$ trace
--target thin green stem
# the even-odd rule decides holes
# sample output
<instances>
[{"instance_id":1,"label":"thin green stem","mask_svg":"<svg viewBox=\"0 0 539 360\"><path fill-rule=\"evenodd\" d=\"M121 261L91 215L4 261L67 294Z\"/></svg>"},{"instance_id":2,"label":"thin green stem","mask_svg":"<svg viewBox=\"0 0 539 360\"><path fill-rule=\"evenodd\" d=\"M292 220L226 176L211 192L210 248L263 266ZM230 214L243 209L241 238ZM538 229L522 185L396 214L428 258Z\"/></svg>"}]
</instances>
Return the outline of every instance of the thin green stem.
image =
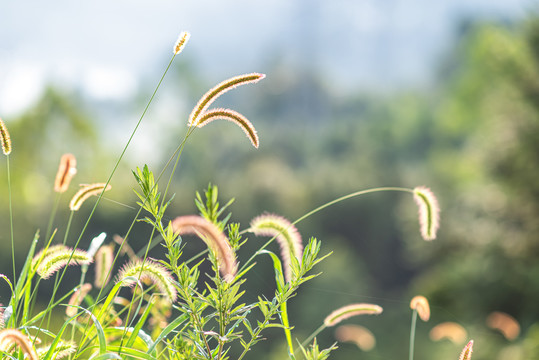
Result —
<instances>
[{"instance_id":1,"label":"thin green stem","mask_svg":"<svg viewBox=\"0 0 539 360\"><path fill-rule=\"evenodd\" d=\"M291 331L288 318L287 305L287 301L283 301L280 306L281 308L281 312L280 314L283 326L284 326L284 330L289 350L289 354L294 354L293 342L292 341Z\"/></svg>"},{"instance_id":2,"label":"thin green stem","mask_svg":"<svg viewBox=\"0 0 539 360\"><path fill-rule=\"evenodd\" d=\"M15 259L14 238L13 219L12 196L11 180L10 169L10 156L9 153L6 157L7 161L7 173L9 201L9 211L10 221L11 243L11 250L13 270L13 278L16 282L16 263ZM14 292L15 291L13 295L16 300L17 296L15 286Z\"/></svg>"},{"instance_id":3,"label":"thin green stem","mask_svg":"<svg viewBox=\"0 0 539 360\"><path fill-rule=\"evenodd\" d=\"M322 324L319 328L314 331L301 345L303 347L307 346L312 340L314 338L327 327L325 324Z\"/></svg>"},{"instance_id":4,"label":"thin green stem","mask_svg":"<svg viewBox=\"0 0 539 360\"><path fill-rule=\"evenodd\" d=\"M380 187L354 192L343 196L328 202L316 208L305 214L291 223L292 226L319 212L330 206L341 202L348 199L371 193L389 191L394 191L412 193L413 195L413 190L408 188L398 187ZM264 249L275 240L276 236L269 240L242 265L242 270L246 268L254 259L259 251Z\"/></svg>"},{"instance_id":5,"label":"thin green stem","mask_svg":"<svg viewBox=\"0 0 539 360\"><path fill-rule=\"evenodd\" d=\"M413 360L414 353L415 333L416 329L417 311L416 309L413 309L411 325L410 337L409 356L409 360Z\"/></svg>"}]
</instances>

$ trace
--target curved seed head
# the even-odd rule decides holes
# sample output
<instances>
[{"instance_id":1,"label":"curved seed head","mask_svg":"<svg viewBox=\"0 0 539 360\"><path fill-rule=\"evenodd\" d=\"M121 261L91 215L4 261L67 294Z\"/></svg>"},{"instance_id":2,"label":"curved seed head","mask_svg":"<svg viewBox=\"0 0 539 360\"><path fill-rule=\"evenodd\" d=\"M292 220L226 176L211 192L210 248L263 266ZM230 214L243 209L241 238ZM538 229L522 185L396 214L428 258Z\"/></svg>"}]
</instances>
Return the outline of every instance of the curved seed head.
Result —
<instances>
[{"instance_id":1,"label":"curved seed head","mask_svg":"<svg viewBox=\"0 0 539 360\"><path fill-rule=\"evenodd\" d=\"M93 260L85 251L77 249L72 249L63 245L55 245L46 250L44 254L41 252L33 258L33 263L37 268L37 272L40 277L44 279L48 279L52 275L65 266L74 265L89 265Z\"/></svg>"},{"instance_id":2,"label":"curved seed head","mask_svg":"<svg viewBox=\"0 0 539 360\"><path fill-rule=\"evenodd\" d=\"M294 257L301 263L303 252L303 245L301 236L296 227L289 221L285 218L281 216L273 214L263 214L253 219L250 224L250 231L259 236L268 236L275 237L280 246L281 252L281 256L285 264L285 277L287 282L290 282L292 276L291 271L291 257Z\"/></svg>"},{"instance_id":3,"label":"curved seed head","mask_svg":"<svg viewBox=\"0 0 539 360\"><path fill-rule=\"evenodd\" d=\"M418 314L422 321L427 322L430 318L430 308L428 300L423 296L419 295L417 295L411 300L410 304L410 308L417 311Z\"/></svg>"},{"instance_id":4,"label":"curved seed head","mask_svg":"<svg viewBox=\"0 0 539 360\"><path fill-rule=\"evenodd\" d=\"M429 188L422 186L413 189L414 198L419 210L419 219L421 234L424 240L435 240L439 225L439 216L440 210L438 202L435 196Z\"/></svg>"},{"instance_id":5,"label":"curved seed head","mask_svg":"<svg viewBox=\"0 0 539 360\"><path fill-rule=\"evenodd\" d=\"M107 185L107 187L105 183L95 183L93 184L85 185L81 185L81 189L75 194L71 200L69 207L70 207L70 210L75 211L79 210L85 200L94 195L100 195L103 191L107 191L111 189L111 184Z\"/></svg>"},{"instance_id":6,"label":"curved seed head","mask_svg":"<svg viewBox=\"0 0 539 360\"><path fill-rule=\"evenodd\" d=\"M112 268L114 257L114 248L113 244L109 244L100 247L94 257L95 261L95 276L94 285L98 288L102 288L107 283L109 278L109 274Z\"/></svg>"},{"instance_id":7,"label":"curved seed head","mask_svg":"<svg viewBox=\"0 0 539 360\"><path fill-rule=\"evenodd\" d=\"M170 272L166 268L152 259L148 258L145 261L141 260L137 260L131 261L123 267L120 271L117 278L117 282L122 281L122 286L131 286L135 284L135 281L126 278L130 277L139 278L142 280L148 280L156 286L160 293L164 295L169 301L174 302L177 297L177 291L173 284L173 278Z\"/></svg>"},{"instance_id":8,"label":"curved seed head","mask_svg":"<svg viewBox=\"0 0 539 360\"><path fill-rule=\"evenodd\" d=\"M67 153L62 155L58 171L56 175L54 186L54 191L61 193L65 192L68 188L72 178L77 172L76 167L76 158L71 154Z\"/></svg>"},{"instance_id":9,"label":"curved seed head","mask_svg":"<svg viewBox=\"0 0 539 360\"><path fill-rule=\"evenodd\" d=\"M18 346L24 354L26 354L30 360L37 360L39 359L30 339L24 334L20 331L15 329L5 329L0 331L0 351L8 351L11 346L14 345Z\"/></svg>"},{"instance_id":10,"label":"curved seed head","mask_svg":"<svg viewBox=\"0 0 539 360\"><path fill-rule=\"evenodd\" d=\"M180 235L196 235L205 242L208 247L215 253L218 261L221 274L226 281L232 281L236 275L237 269L237 265L234 252L223 232L214 224L208 220L198 215L191 215L187 216L181 216L174 219L171 224L174 231Z\"/></svg>"},{"instance_id":11,"label":"curved seed head","mask_svg":"<svg viewBox=\"0 0 539 360\"><path fill-rule=\"evenodd\" d=\"M244 132L250 140L252 144L255 148L259 148L259 139L256 130L250 121L246 117L239 113L233 110L227 109L218 108L216 109L212 109L207 111L201 115L197 123L196 127L202 127L211 122L215 120L227 120L232 122L239 126Z\"/></svg>"},{"instance_id":12,"label":"curved seed head","mask_svg":"<svg viewBox=\"0 0 539 360\"><path fill-rule=\"evenodd\" d=\"M193 109L189 117L188 126L197 126L198 124L199 118L217 98L226 92L238 86L251 83L255 83L264 78L265 74L253 73L241 75L228 79L218 84L203 95L197 104Z\"/></svg>"},{"instance_id":13,"label":"curved seed head","mask_svg":"<svg viewBox=\"0 0 539 360\"><path fill-rule=\"evenodd\" d=\"M376 344L376 340L374 336L371 331L364 327L359 325L354 325L342 325L336 328L335 333L335 338L340 342L352 342L356 344L362 351L369 351L373 349Z\"/></svg>"},{"instance_id":14,"label":"curved seed head","mask_svg":"<svg viewBox=\"0 0 539 360\"><path fill-rule=\"evenodd\" d=\"M5 155L9 155L12 149L10 136L6 126L5 125L1 118L0 119L0 140L3 152Z\"/></svg>"},{"instance_id":15,"label":"curved seed head","mask_svg":"<svg viewBox=\"0 0 539 360\"><path fill-rule=\"evenodd\" d=\"M516 319L508 314L501 312L495 312L490 313L486 320L487 325L491 328L499 331L503 334L505 338L511 341L516 339L520 332L520 326Z\"/></svg>"},{"instance_id":16,"label":"curved seed head","mask_svg":"<svg viewBox=\"0 0 539 360\"><path fill-rule=\"evenodd\" d=\"M174 55L178 55L181 51L182 52L190 38L190 33L185 31L184 31L182 32L181 32L176 43L174 47Z\"/></svg>"},{"instance_id":17,"label":"curved seed head","mask_svg":"<svg viewBox=\"0 0 539 360\"><path fill-rule=\"evenodd\" d=\"M443 322L433 327L429 333L429 337L434 341L439 341L443 339L448 339L454 343L458 345L464 343L467 337L467 333L465 329L460 325L454 322Z\"/></svg>"},{"instance_id":18,"label":"curved seed head","mask_svg":"<svg viewBox=\"0 0 539 360\"><path fill-rule=\"evenodd\" d=\"M329 327L334 326L344 320L354 316L363 315L377 315L383 312L383 308L375 304L361 303L344 306L335 310L326 317L324 321L325 326Z\"/></svg>"}]
</instances>

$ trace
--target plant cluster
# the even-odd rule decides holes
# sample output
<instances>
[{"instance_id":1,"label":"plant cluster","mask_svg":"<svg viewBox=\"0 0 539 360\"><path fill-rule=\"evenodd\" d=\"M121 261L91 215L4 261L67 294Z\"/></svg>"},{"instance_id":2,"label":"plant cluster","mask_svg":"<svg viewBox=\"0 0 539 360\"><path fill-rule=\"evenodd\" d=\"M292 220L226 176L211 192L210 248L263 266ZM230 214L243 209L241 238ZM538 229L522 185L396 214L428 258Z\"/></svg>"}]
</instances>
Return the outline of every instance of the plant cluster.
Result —
<instances>
[{"instance_id":1,"label":"plant cluster","mask_svg":"<svg viewBox=\"0 0 539 360\"><path fill-rule=\"evenodd\" d=\"M427 187L369 189L349 194L320 206L292 222L279 215L265 214L254 217L247 228L231 221L231 214L225 212L233 200L221 206L217 187L210 184L203 194L196 193L195 202L200 213L170 217L167 210L173 199L168 190L187 140L195 130L215 120L229 120L242 129L254 147L259 147L259 138L254 126L245 116L233 110L209 107L219 96L235 87L260 81L266 75L254 73L237 76L221 82L204 94L189 116L187 133L157 177L146 164L132 172L137 182L138 211L123 237L115 236L111 242L104 233L94 238L87 250L80 249L79 244L94 213L106 191L111 191L112 178L174 58L184 49L190 35L184 31L174 47L173 56L108 179L104 182L83 184L69 202L70 213L63 241L57 240L52 226L61 194L68 190L77 166L75 157L69 153L62 156L54 187L58 195L44 238L37 231L20 272L16 272L9 157L12 147L7 127L0 119L0 138L7 165L13 276L0 275L10 290L9 303L0 310L0 351L5 359L172 359L243 359L256 344L264 339L262 334L269 328L281 328L284 334L290 359L327 359L337 344L321 350L315 338L319 332L352 316L381 314L383 309L375 304L351 304L335 310L326 317L322 326L302 342L293 337L294 326L289 322L287 304L295 295L301 285L319 275L312 269L330 254L320 255L320 241L312 237L304 243L295 225L304 219L338 202L372 192L399 191L411 194L418 206L421 234L426 241L435 239L439 224L439 207L433 194ZM275 286L274 295L260 294L256 302L246 303L244 284L259 257L269 257L273 263ZM359 326L345 325L338 329L339 341L354 341L366 348L373 345L373 335ZM73 217L91 196L98 197L83 229L73 242L69 230ZM135 222L145 222L152 230L145 247L137 252L129 246L129 240L135 236L132 231ZM238 252L247 241L247 233L270 239L246 260L238 260ZM37 311L37 290L41 281L54 281L53 293L45 309ZM425 322L430 314L426 298L418 297L412 301L413 314L411 344L413 340L416 314ZM69 266L81 266L79 285L67 292L60 288ZM187 259L182 252L189 237L197 237L205 243L207 249ZM160 260L149 257L150 249L162 245L164 255ZM172 165L172 170L164 192L158 185L164 173ZM462 351L461 360L470 359L473 341ZM51 324L51 318L60 314L65 318L57 329ZM267 249L274 240L280 245L280 256ZM87 282L86 278L92 266L94 282ZM211 271L201 270L203 262L211 264Z\"/></svg>"}]
</instances>

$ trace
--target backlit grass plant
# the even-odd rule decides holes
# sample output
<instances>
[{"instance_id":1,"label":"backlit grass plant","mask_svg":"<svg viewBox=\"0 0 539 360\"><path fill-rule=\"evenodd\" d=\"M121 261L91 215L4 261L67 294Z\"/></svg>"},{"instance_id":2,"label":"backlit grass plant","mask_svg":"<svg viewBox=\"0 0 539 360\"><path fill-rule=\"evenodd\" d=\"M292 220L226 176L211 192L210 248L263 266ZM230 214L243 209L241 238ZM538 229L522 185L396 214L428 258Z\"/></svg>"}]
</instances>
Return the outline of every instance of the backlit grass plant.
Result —
<instances>
[{"instance_id":1,"label":"backlit grass plant","mask_svg":"<svg viewBox=\"0 0 539 360\"><path fill-rule=\"evenodd\" d=\"M209 108L220 95L236 87L261 81L266 75L255 73L240 75L223 81L203 95L187 119L186 133L164 168L154 174L146 164L132 172L137 182L138 209L128 229L121 229L123 237L109 238L103 233L93 239L89 249L80 249L79 244L106 191L111 191L113 177L175 57L186 47L190 34L183 31L174 47L172 58L133 130L108 179L86 179L69 203L70 213L63 240L56 239L52 225L61 194L67 192L76 170L76 159L70 154L62 155L54 189L57 195L45 236L36 233L22 268L17 273L14 257L12 277L0 275L10 290L9 296L2 296L7 305L0 308L0 352L5 359L97 359L214 359L243 359L258 342L262 341L265 330L276 327L283 329L290 359L327 359L336 345L320 350L316 338L318 333L353 316L382 313L382 308L375 304L353 304L336 309L319 309L329 314L319 329L306 339L294 338L295 325L289 324L287 303L297 292L301 285L319 275L312 269L329 254L320 255L320 241L311 237L305 243L294 225L336 203L368 193L397 190L412 195L418 205L421 233L425 240L435 239L438 228L439 208L433 193L426 187L406 188L388 187L358 191L324 204L293 221L272 213L255 216L247 228L233 222L226 210L233 201L220 205L217 187L210 185L203 194L195 194L199 214L170 214L167 210L174 198L168 194L171 181L188 140L195 130L217 120L229 120L243 130L254 147L259 148L259 139L255 126L243 115L231 109ZM274 273L267 276L275 279L275 294L260 294L255 302L246 302L244 284L257 258L267 256L272 260ZM366 348L374 347L374 336L365 327L340 327L338 338L360 344ZM0 120L0 139L7 162L10 224L12 223L9 153L13 150L7 126ZM270 238L246 259L238 259L238 251L248 240L247 233ZM132 249L127 240L140 236L132 232L135 222L146 222L151 231L142 249ZM39 281L54 281L53 292L44 310L37 310L36 303ZM69 234L71 222L82 206L94 206L77 237ZM80 284L67 292L62 286L66 272L73 266L81 266ZM198 237L206 245L197 256L186 258L183 253L184 243ZM149 258L149 251L158 244L162 245L161 259ZM158 186L166 170L171 169L164 191ZM280 246L280 257L267 248L276 240ZM63 319L60 326L50 325L53 312L56 318L62 313ZM209 262L213 270L203 274L201 264ZM94 283L85 282L88 271L95 272ZM470 359L471 342L460 359ZM11 248L14 255L13 229L11 225ZM413 309L422 316L423 305ZM98 198L91 205L85 202L92 197Z\"/></svg>"}]
</instances>

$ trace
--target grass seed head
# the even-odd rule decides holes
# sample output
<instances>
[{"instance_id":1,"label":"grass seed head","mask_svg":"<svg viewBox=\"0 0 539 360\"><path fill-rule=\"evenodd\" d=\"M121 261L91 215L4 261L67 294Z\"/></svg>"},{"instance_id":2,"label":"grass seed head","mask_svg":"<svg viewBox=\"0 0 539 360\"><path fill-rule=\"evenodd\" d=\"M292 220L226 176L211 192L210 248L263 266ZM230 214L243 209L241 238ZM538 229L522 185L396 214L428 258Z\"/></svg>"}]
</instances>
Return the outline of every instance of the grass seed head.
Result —
<instances>
[{"instance_id":1,"label":"grass seed head","mask_svg":"<svg viewBox=\"0 0 539 360\"><path fill-rule=\"evenodd\" d=\"M490 313L486 320L487 325L491 328L499 331L503 334L505 338L511 341L516 339L520 333L520 326L516 319L508 314L501 312L495 312Z\"/></svg>"},{"instance_id":2,"label":"grass seed head","mask_svg":"<svg viewBox=\"0 0 539 360\"><path fill-rule=\"evenodd\" d=\"M92 196L101 194L101 192L110 190L111 186L110 184L105 187L105 183L96 183L92 184L86 185L81 185L81 189L74 195L70 202L70 210L75 211L79 210L85 200Z\"/></svg>"},{"instance_id":3,"label":"grass seed head","mask_svg":"<svg viewBox=\"0 0 539 360\"><path fill-rule=\"evenodd\" d=\"M420 228L421 234L424 240L435 240L439 226L439 216L440 210L438 202L435 196L429 188L422 186L414 188L413 192L414 194L414 199L418 207Z\"/></svg>"},{"instance_id":4,"label":"grass seed head","mask_svg":"<svg viewBox=\"0 0 539 360\"><path fill-rule=\"evenodd\" d=\"M214 224L208 220L198 215L189 215L175 218L172 222L172 226L175 232L181 235L196 235L205 242L208 247L216 254L219 264L219 269L223 277L227 281L232 281L236 275L237 269L237 265L234 252L228 240L222 231Z\"/></svg>"},{"instance_id":5,"label":"grass seed head","mask_svg":"<svg viewBox=\"0 0 539 360\"><path fill-rule=\"evenodd\" d=\"M54 186L54 191L60 193L67 191L72 178L77 172L76 167L76 158L71 154L67 153L62 155L58 171L56 175Z\"/></svg>"},{"instance_id":6,"label":"grass seed head","mask_svg":"<svg viewBox=\"0 0 539 360\"><path fill-rule=\"evenodd\" d=\"M3 152L6 156L10 154L12 149L10 136L6 126L5 125L1 118L0 119L0 140Z\"/></svg>"},{"instance_id":7,"label":"grass seed head","mask_svg":"<svg viewBox=\"0 0 539 360\"><path fill-rule=\"evenodd\" d=\"M342 325L336 328L335 333L335 338L340 342L352 342L356 344L361 351L369 351L373 349L376 344L376 340L372 332L363 326L350 324L351 325Z\"/></svg>"},{"instance_id":8,"label":"grass seed head","mask_svg":"<svg viewBox=\"0 0 539 360\"><path fill-rule=\"evenodd\" d=\"M447 339L458 345L464 343L467 337L467 333L465 329L461 325L454 322L443 322L433 327L429 333L429 337L434 341L439 341L443 339Z\"/></svg>"},{"instance_id":9,"label":"grass seed head","mask_svg":"<svg viewBox=\"0 0 539 360\"><path fill-rule=\"evenodd\" d=\"M255 148L259 148L259 138L256 130L250 121L246 117L239 113L233 110L227 109L218 108L216 109L212 109L207 111L201 115L197 123L196 127L202 127L211 122L215 120L227 120L232 122L239 126L244 132L250 140L252 144Z\"/></svg>"},{"instance_id":10,"label":"grass seed head","mask_svg":"<svg viewBox=\"0 0 539 360\"><path fill-rule=\"evenodd\" d=\"M188 42L191 35L189 32L184 31L182 32L181 32L175 45L173 51L175 56L182 52Z\"/></svg>"},{"instance_id":11,"label":"grass seed head","mask_svg":"<svg viewBox=\"0 0 539 360\"><path fill-rule=\"evenodd\" d=\"M410 304L410 308L417 311L418 314L422 321L427 322L430 318L430 308L428 300L423 296L419 295L417 295L411 300Z\"/></svg>"},{"instance_id":12,"label":"grass seed head","mask_svg":"<svg viewBox=\"0 0 539 360\"><path fill-rule=\"evenodd\" d=\"M76 290L72 294L68 302L69 307L66 307L66 314L68 317L72 317L76 315L79 310L74 306L79 306L84 298L89 292L92 288L92 285L88 283L85 283Z\"/></svg>"},{"instance_id":13,"label":"grass seed head","mask_svg":"<svg viewBox=\"0 0 539 360\"><path fill-rule=\"evenodd\" d=\"M354 316L365 315L377 315L383 312L383 308L375 304L361 303L352 304L336 309L325 318L324 323L326 327L334 326L344 320Z\"/></svg>"},{"instance_id":14,"label":"grass seed head","mask_svg":"<svg viewBox=\"0 0 539 360\"><path fill-rule=\"evenodd\" d=\"M135 281L126 278L130 277L139 278L143 281L148 280L155 285L161 294L171 302L175 302L177 298L177 291L173 284L174 280L170 272L162 265L152 259L148 258L145 260L137 260L131 261L123 267L118 274L117 281L122 281L122 286L131 286L135 284Z\"/></svg>"},{"instance_id":15,"label":"grass seed head","mask_svg":"<svg viewBox=\"0 0 539 360\"><path fill-rule=\"evenodd\" d=\"M459 358L459 360L471 360L471 356L473 351L473 340L470 340L467 345L463 349Z\"/></svg>"},{"instance_id":16,"label":"grass seed head","mask_svg":"<svg viewBox=\"0 0 539 360\"><path fill-rule=\"evenodd\" d=\"M289 221L285 218L281 216L273 214L263 214L253 219L250 224L250 231L259 236L268 236L275 237L280 246L281 252L281 256L285 264L284 269L286 281L289 282L292 276L291 271L291 257L294 257L301 263L303 252L303 245L301 236L296 227Z\"/></svg>"},{"instance_id":17,"label":"grass seed head","mask_svg":"<svg viewBox=\"0 0 539 360\"><path fill-rule=\"evenodd\" d=\"M9 350L13 345L18 346L25 355L31 360L39 360L38 356L29 338L24 334L20 331L15 329L5 329L0 331L0 350L5 352Z\"/></svg>"}]
</instances>

